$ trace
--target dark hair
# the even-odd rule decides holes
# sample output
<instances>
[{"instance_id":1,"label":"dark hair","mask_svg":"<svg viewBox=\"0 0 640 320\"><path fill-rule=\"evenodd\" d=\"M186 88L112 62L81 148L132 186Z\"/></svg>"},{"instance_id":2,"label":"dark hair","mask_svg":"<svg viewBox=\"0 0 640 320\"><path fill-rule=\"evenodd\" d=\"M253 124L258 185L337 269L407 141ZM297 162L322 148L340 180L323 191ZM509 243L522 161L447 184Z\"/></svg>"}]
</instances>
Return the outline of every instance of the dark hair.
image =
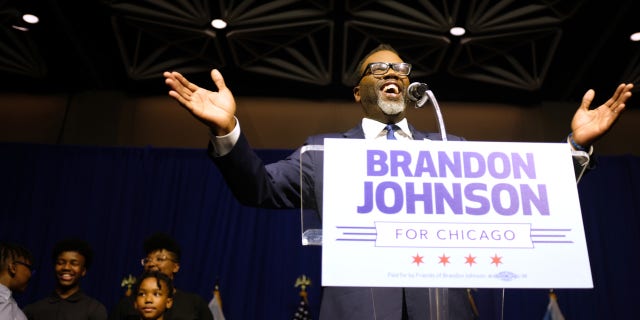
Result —
<instances>
[{"instance_id":1,"label":"dark hair","mask_svg":"<svg viewBox=\"0 0 640 320\"><path fill-rule=\"evenodd\" d=\"M134 286L134 295L138 293L141 283L147 278L154 278L157 280L157 284L158 288L162 288L162 281L166 284L168 292L168 297L172 299L174 292L174 287L172 279L164 273L157 271L149 271L142 273L137 280Z\"/></svg>"},{"instance_id":2,"label":"dark hair","mask_svg":"<svg viewBox=\"0 0 640 320\"><path fill-rule=\"evenodd\" d=\"M143 246L145 255L148 255L155 251L164 249L174 254L176 261L180 261L180 257L181 253L180 247L176 241L169 235L164 233L155 233L145 240Z\"/></svg>"},{"instance_id":3,"label":"dark hair","mask_svg":"<svg viewBox=\"0 0 640 320\"><path fill-rule=\"evenodd\" d=\"M23 258L29 262L33 262L33 258L31 252L26 248L14 243L0 242L0 268L5 270L9 263L15 261L19 258Z\"/></svg>"},{"instance_id":4,"label":"dark hair","mask_svg":"<svg viewBox=\"0 0 640 320\"><path fill-rule=\"evenodd\" d=\"M91 266L93 258L93 252L89 244L85 241L81 239L73 238L62 240L56 243L52 251L52 259L55 266L58 256L64 252L77 252L84 257L85 261L85 267L87 270Z\"/></svg>"},{"instance_id":5,"label":"dark hair","mask_svg":"<svg viewBox=\"0 0 640 320\"><path fill-rule=\"evenodd\" d=\"M400 56L398 52L391 46L388 44L379 44L378 46L373 49L361 59L355 69L352 77L354 82L361 77L361 70L363 67L365 61L372 55L378 52L383 51L389 51L394 53L399 56ZM357 85L357 83L354 84Z\"/></svg>"}]
</instances>

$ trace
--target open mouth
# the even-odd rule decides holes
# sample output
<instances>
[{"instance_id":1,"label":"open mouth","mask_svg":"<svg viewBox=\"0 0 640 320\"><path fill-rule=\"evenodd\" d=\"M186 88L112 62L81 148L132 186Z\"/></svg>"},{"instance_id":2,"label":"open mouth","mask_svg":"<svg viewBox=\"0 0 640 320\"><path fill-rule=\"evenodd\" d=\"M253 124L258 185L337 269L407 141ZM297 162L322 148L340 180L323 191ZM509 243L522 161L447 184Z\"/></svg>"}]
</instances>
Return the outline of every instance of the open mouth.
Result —
<instances>
[{"instance_id":1,"label":"open mouth","mask_svg":"<svg viewBox=\"0 0 640 320\"><path fill-rule=\"evenodd\" d=\"M385 96L392 99L396 99L399 97L401 92L399 87L396 83L390 82L389 83L385 83L380 89L384 96Z\"/></svg>"},{"instance_id":2,"label":"open mouth","mask_svg":"<svg viewBox=\"0 0 640 320\"><path fill-rule=\"evenodd\" d=\"M62 273L64 274L59 274L58 277L61 280L66 281L70 281L74 279L74 276L70 274L66 273Z\"/></svg>"}]
</instances>

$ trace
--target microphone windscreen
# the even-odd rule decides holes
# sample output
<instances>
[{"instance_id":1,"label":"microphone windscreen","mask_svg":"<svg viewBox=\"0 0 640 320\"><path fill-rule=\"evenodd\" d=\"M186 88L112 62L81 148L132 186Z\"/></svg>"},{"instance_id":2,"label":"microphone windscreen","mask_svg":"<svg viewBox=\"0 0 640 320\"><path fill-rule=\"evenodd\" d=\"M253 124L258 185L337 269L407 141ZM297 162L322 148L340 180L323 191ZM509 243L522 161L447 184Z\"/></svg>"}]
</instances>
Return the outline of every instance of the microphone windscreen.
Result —
<instances>
[{"instance_id":1,"label":"microphone windscreen","mask_svg":"<svg viewBox=\"0 0 640 320\"><path fill-rule=\"evenodd\" d=\"M407 90L407 92L408 96L411 101L419 101L424 95L428 89L428 88L427 84L418 82L415 82L410 84Z\"/></svg>"}]
</instances>

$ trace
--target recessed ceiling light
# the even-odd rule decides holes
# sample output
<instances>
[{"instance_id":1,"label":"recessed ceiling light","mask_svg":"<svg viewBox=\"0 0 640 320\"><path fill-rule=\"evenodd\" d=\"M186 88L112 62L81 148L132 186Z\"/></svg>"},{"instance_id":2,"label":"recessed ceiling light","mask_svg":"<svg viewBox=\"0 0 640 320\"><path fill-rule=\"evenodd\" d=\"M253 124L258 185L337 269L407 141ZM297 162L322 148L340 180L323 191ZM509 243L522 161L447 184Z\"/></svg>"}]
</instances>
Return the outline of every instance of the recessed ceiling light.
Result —
<instances>
[{"instance_id":1,"label":"recessed ceiling light","mask_svg":"<svg viewBox=\"0 0 640 320\"><path fill-rule=\"evenodd\" d=\"M632 42L633 41L640 41L640 32L636 32L636 33L631 34L630 38Z\"/></svg>"},{"instance_id":2,"label":"recessed ceiling light","mask_svg":"<svg viewBox=\"0 0 640 320\"><path fill-rule=\"evenodd\" d=\"M216 19L212 20L211 24L214 28L218 29L222 29L226 28L227 24L224 20L220 19Z\"/></svg>"},{"instance_id":3,"label":"recessed ceiling light","mask_svg":"<svg viewBox=\"0 0 640 320\"><path fill-rule=\"evenodd\" d=\"M466 32L466 30L464 28L460 27L453 27L450 29L450 33L455 36L461 36L465 34Z\"/></svg>"},{"instance_id":4,"label":"recessed ceiling light","mask_svg":"<svg viewBox=\"0 0 640 320\"><path fill-rule=\"evenodd\" d=\"M23 20L28 23L32 24L36 24L39 22L39 18L36 16L32 14L24 14L22 17Z\"/></svg>"},{"instance_id":5,"label":"recessed ceiling light","mask_svg":"<svg viewBox=\"0 0 640 320\"><path fill-rule=\"evenodd\" d=\"M21 26L16 25L12 25L12 28L20 31L25 31L25 32L29 30L28 28Z\"/></svg>"}]
</instances>

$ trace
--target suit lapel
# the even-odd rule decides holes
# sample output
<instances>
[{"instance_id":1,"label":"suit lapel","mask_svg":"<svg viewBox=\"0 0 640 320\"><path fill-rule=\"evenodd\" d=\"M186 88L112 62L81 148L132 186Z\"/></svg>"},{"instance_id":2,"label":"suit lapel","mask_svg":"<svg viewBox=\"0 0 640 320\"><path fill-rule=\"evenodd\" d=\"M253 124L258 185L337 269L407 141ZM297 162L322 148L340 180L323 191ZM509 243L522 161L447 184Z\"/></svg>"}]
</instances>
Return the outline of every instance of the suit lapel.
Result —
<instances>
[{"instance_id":1,"label":"suit lapel","mask_svg":"<svg viewBox=\"0 0 640 320\"><path fill-rule=\"evenodd\" d=\"M364 139L365 137L364 132L362 128L362 125L361 124L357 126L344 133L343 134L344 138L359 139Z\"/></svg>"}]
</instances>

